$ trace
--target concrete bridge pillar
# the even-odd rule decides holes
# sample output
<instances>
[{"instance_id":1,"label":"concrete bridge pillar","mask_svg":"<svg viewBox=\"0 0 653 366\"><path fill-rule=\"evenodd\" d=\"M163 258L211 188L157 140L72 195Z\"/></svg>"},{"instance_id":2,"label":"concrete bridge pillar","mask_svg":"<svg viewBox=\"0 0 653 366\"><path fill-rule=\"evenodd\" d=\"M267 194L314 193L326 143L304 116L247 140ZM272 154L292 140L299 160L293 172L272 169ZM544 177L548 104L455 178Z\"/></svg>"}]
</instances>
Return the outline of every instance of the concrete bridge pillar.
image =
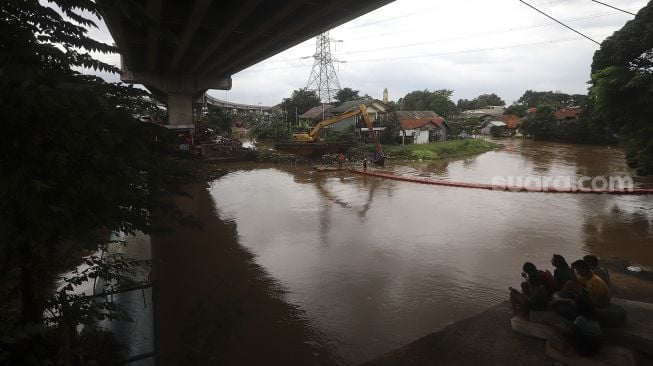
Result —
<instances>
[{"instance_id":1,"label":"concrete bridge pillar","mask_svg":"<svg viewBox=\"0 0 653 366\"><path fill-rule=\"evenodd\" d=\"M169 92L167 95L168 123L171 125L193 125L193 105L194 95L191 93L185 93Z\"/></svg>"},{"instance_id":2,"label":"concrete bridge pillar","mask_svg":"<svg viewBox=\"0 0 653 366\"><path fill-rule=\"evenodd\" d=\"M121 77L123 82L142 84L154 94L164 100L168 109L168 122L170 127L193 126L193 103L194 99L202 95L209 89L227 90L231 89L232 83L231 77L224 77L220 78L212 77L202 77L194 75L170 75L146 72L135 72L123 70Z\"/></svg>"}]
</instances>

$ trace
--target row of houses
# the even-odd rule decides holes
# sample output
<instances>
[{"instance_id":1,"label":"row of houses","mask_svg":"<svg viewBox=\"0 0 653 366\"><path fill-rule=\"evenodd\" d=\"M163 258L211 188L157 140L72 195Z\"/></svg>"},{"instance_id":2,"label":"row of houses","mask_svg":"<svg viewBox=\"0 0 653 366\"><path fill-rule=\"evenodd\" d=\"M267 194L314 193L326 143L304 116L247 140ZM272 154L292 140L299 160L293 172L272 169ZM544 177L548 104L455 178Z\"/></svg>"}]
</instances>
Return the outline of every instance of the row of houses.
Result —
<instances>
[{"instance_id":1,"label":"row of houses","mask_svg":"<svg viewBox=\"0 0 653 366\"><path fill-rule=\"evenodd\" d=\"M491 135L490 131L492 127L498 127L502 129L502 134L506 136L512 136L518 133L518 129L522 119L516 115L490 114L486 113L475 117L480 119L481 123L477 129L480 134L487 135ZM583 114L584 110L582 107L570 107L560 109L554 112L555 119L558 124L571 120L576 120ZM527 112L529 116L536 114L536 108L530 108Z\"/></svg>"},{"instance_id":2,"label":"row of houses","mask_svg":"<svg viewBox=\"0 0 653 366\"><path fill-rule=\"evenodd\" d=\"M402 142L421 144L436 141L446 140L449 136L450 127L442 117L431 111L398 111L398 115L401 128L397 138L401 138ZM338 105L324 104L310 109L298 117L302 125L311 126L318 121L357 109L360 104L364 104L373 123L373 127L376 132L382 131L386 128L382 126L389 116L388 106L380 100L372 99L345 102ZM361 133L365 133L368 129L360 120L360 115L340 122L331 126L332 130L339 131L354 127Z\"/></svg>"},{"instance_id":3,"label":"row of houses","mask_svg":"<svg viewBox=\"0 0 653 366\"><path fill-rule=\"evenodd\" d=\"M398 137L404 143L410 143L421 144L436 141L446 140L450 137L450 127L443 117L432 111L397 111L401 127ZM317 122L331 117L357 109L360 104L364 104L373 120L373 127L376 132L384 131L383 123L389 117L388 106L380 100L374 99L367 100L349 101L337 105L325 104L312 108L299 116L300 124L308 127L313 125ZM470 111L465 111L460 115L464 118L475 118L481 123L472 131L465 131L474 134L490 135L492 127L500 127L503 136L512 136L519 133L519 128L522 118L516 115L504 115L504 106L488 106L482 109ZM361 133L367 132L367 128L357 116L330 126L331 130L340 131L353 127ZM584 111L581 107L561 108L554 113L557 123L579 118ZM532 115L536 112L535 108L528 109L528 115Z\"/></svg>"}]
</instances>

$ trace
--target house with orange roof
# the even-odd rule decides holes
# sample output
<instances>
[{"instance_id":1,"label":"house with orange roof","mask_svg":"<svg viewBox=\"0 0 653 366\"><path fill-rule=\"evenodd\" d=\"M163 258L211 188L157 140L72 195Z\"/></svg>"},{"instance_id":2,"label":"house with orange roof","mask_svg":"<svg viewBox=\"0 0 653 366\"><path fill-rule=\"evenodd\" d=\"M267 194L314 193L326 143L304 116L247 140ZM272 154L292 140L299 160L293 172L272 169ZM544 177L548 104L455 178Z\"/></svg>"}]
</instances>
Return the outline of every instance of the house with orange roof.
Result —
<instances>
[{"instance_id":1,"label":"house with orange roof","mask_svg":"<svg viewBox=\"0 0 653 366\"><path fill-rule=\"evenodd\" d=\"M489 135L491 127L500 127L504 130L502 134L506 136L511 136L515 134L519 125L521 121L520 117L516 115L496 115L485 119L479 128L480 133L485 135Z\"/></svg>"},{"instance_id":2,"label":"house with orange roof","mask_svg":"<svg viewBox=\"0 0 653 366\"><path fill-rule=\"evenodd\" d=\"M570 107L568 108L563 108L558 110L554 113L556 120L560 122L568 120L574 120L580 118L580 117L584 112L584 108L580 107Z\"/></svg>"},{"instance_id":3,"label":"house with orange roof","mask_svg":"<svg viewBox=\"0 0 653 366\"><path fill-rule=\"evenodd\" d=\"M417 144L422 144L437 141L442 141L447 139L450 128L444 118L431 111L399 111L398 114L402 130L402 142L406 142L406 138Z\"/></svg>"}]
</instances>

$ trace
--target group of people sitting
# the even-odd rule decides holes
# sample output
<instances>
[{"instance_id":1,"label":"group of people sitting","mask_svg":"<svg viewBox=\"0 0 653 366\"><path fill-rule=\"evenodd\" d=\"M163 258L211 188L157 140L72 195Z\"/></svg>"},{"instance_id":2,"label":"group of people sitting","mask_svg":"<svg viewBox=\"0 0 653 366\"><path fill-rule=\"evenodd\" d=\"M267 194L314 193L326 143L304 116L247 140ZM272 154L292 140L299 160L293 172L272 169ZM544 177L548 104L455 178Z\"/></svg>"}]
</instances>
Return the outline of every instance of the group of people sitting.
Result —
<instances>
[{"instance_id":1,"label":"group of people sitting","mask_svg":"<svg viewBox=\"0 0 653 366\"><path fill-rule=\"evenodd\" d=\"M612 283L608 271L599 265L597 256L587 255L581 259L573 262L570 267L562 255L554 254L550 263L555 267L553 274L547 270L540 270L532 263L528 262L524 263L522 275L524 280L521 285L521 292L510 287L510 300L514 312L528 318L530 310L554 310L568 321L565 325L560 325L567 335L566 340L581 356L588 356L598 351L601 330L595 310L610 305Z\"/></svg>"}]
</instances>

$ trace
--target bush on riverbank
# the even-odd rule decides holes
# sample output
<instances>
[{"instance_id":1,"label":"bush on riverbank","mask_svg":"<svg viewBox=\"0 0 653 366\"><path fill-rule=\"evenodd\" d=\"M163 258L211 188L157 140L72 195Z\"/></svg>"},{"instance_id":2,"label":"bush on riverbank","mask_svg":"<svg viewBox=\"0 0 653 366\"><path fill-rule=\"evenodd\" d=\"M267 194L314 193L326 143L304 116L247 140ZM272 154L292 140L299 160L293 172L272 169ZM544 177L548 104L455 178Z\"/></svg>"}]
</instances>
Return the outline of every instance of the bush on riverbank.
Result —
<instances>
[{"instance_id":1,"label":"bush on riverbank","mask_svg":"<svg viewBox=\"0 0 653 366\"><path fill-rule=\"evenodd\" d=\"M419 159L426 160L434 160L467 156L479 154L500 147L495 143L478 139L468 139L464 140L457 140L437 142L426 144L414 144L406 145L382 146L385 155L389 158L409 160L415 160ZM365 148L370 154L374 149L374 145L366 145Z\"/></svg>"}]
</instances>

